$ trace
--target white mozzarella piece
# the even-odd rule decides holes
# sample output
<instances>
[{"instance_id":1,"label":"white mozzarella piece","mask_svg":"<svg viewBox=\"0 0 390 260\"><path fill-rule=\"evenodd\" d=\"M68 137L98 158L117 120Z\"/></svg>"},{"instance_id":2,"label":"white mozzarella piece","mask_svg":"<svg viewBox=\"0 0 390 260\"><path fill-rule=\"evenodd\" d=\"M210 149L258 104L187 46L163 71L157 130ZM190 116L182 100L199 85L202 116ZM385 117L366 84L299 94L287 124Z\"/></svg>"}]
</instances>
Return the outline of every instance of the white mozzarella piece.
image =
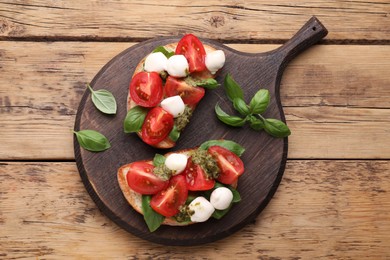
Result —
<instances>
[{"instance_id":1,"label":"white mozzarella piece","mask_svg":"<svg viewBox=\"0 0 390 260\"><path fill-rule=\"evenodd\" d=\"M145 71L150 72L157 72L159 73L167 70L167 58L164 54L160 52L155 52L157 53L153 53L149 54L145 60L144 67Z\"/></svg>"},{"instance_id":2,"label":"white mozzarella piece","mask_svg":"<svg viewBox=\"0 0 390 260\"><path fill-rule=\"evenodd\" d=\"M174 118L178 117L179 115L183 113L185 109L185 105L182 99L179 95L177 95L175 96L169 97L165 99L161 102L161 107L168 112L173 115Z\"/></svg>"},{"instance_id":3,"label":"white mozzarella piece","mask_svg":"<svg viewBox=\"0 0 390 260\"><path fill-rule=\"evenodd\" d=\"M189 67L188 62L184 55L174 55L170 57L167 62L167 71L169 75L176 77L186 77L188 73Z\"/></svg>"},{"instance_id":4,"label":"white mozzarella piece","mask_svg":"<svg viewBox=\"0 0 390 260\"><path fill-rule=\"evenodd\" d=\"M175 175L179 174L184 171L184 170L186 167L188 158L187 155L183 154L173 153L169 155L168 155L165 161L165 166L169 169L175 172L172 174Z\"/></svg>"},{"instance_id":5,"label":"white mozzarella piece","mask_svg":"<svg viewBox=\"0 0 390 260\"><path fill-rule=\"evenodd\" d=\"M189 205L189 210L193 211L193 213L191 216L191 221L194 222L202 222L206 221L211 217L215 210L211 203L205 198L203 197L196 197Z\"/></svg>"},{"instance_id":6,"label":"white mozzarella piece","mask_svg":"<svg viewBox=\"0 0 390 260\"><path fill-rule=\"evenodd\" d=\"M216 189L211 193L210 200L210 202L215 209L222 210L227 209L230 205L233 199L233 194L230 189L229 189L225 187L221 187Z\"/></svg>"},{"instance_id":7,"label":"white mozzarella piece","mask_svg":"<svg viewBox=\"0 0 390 260\"><path fill-rule=\"evenodd\" d=\"M224 66L225 62L225 55L223 51L221 50L217 50L206 54L205 63L205 64L207 68L210 72L214 74L215 73Z\"/></svg>"}]
</instances>

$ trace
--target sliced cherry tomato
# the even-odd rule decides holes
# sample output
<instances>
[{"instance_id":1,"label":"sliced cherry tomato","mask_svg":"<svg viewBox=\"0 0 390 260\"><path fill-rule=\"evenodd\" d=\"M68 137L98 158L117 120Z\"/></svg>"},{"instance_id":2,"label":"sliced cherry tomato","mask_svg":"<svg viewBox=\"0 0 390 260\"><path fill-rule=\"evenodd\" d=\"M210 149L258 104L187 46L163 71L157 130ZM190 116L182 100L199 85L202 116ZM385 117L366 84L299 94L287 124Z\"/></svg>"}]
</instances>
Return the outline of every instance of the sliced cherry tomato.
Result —
<instances>
[{"instance_id":1,"label":"sliced cherry tomato","mask_svg":"<svg viewBox=\"0 0 390 260\"><path fill-rule=\"evenodd\" d=\"M205 89L201 87L197 87L189 85L186 81L169 76L166 81L165 88L165 94L168 98L169 97L177 95L180 95L184 103L192 107L196 106L197 103L202 99L205 94Z\"/></svg>"},{"instance_id":2,"label":"sliced cherry tomato","mask_svg":"<svg viewBox=\"0 0 390 260\"><path fill-rule=\"evenodd\" d=\"M163 94L163 84L162 80L160 76L157 72L147 72L143 71L136 74L131 81L129 88L130 88L130 94L135 103L141 106L146 107L153 107L159 104L162 98Z\"/></svg>"},{"instance_id":3,"label":"sliced cherry tomato","mask_svg":"<svg viewBox=\"0 0 390 260\"><path fill-rule=\"evenodd\" d=\"M155 107L149 111L145 119L141 130L142 140L148 144L153 145L157 144L166 138L171 131L173 127L174 123L174 119L172 115L160 107Z\"/></svg>"},{"instance_id":4,"label":"sliced cherry tomato","mask_svg":"<svg viewBox=\"0 0 390 260\"><path fill-rule=\"evenodd\" d=\"M199 39L195 36L191 34L187 34L179 41L175 51L175 54L181 54L185 56L189 64L189 69L190 73L194 72L198 71L197 72L205 70L206 68L205 62L206 52L203 45Z\"/></svg>"},{"instance_id":5,"label":"sliced cherry tomato","mask_svg":"<svg viewBox=\"0 0 390 260\"><path fill-rule=\"evenodd\" d=\"M231 184L237 181L238 177L243 174L244 170L244 165L241 159L237 155L230 151L222 147L218 146L210 146L208 151L216 160L219 167L221 171L219 177L216 179L220 182L226 184Z\"/></svg>"},{"instance_id":6,"label":"sliced cherry tomato","mask_svg":"<svg viewBox=\"0 0 390 260\"><path fill-rule=\"evenodd\" d=\"M130 188L135 191L142 194L155 194L160 191L164 189L168 186L169 181L163 180L153 173L154 166L146 162L135 162L131 164L126 176L127 182Z\"/></svg>"},{"instance_id":7,"label":"sliced cherry tomato","mask_svg":"<svg viewBox=\"0 0 390 260\"><path fill-rule=\"evenodd\" d=\"M186 178L186 181L188 190L194 191L198 191L209 190L213 188L215 184L215 180L213 179L209 179L203 169L198 165L194 163L193 162L191 158L189 158L187 164L187 165L183 173L183 174Z\"/></svg>"},{"instance_id":8,"label":"sliced cherry tomato","mask_svg":"<svg viewBox=\"0 0 390 260\"><path fill-rule=\"evenodd\" d=\"M176 175L170 179L168 187L165 189L152 196L150 204L153 210L166 217L171 217L179 213L179 207L183 205L186 201L188 196L188 190L186 184L185 177L182 175Z\"/></svg>"}]
</instances>

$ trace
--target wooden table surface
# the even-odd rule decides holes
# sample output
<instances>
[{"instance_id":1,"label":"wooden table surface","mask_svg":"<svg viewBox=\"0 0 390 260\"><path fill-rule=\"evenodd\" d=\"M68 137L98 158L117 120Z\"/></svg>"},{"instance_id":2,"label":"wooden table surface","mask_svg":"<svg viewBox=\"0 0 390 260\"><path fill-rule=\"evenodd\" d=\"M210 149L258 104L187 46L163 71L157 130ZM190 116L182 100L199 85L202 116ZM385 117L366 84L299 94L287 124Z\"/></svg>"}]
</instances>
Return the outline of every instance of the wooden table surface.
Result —
<instances>
[{"instance_id":1,"label":"wooden table surface","mask_svg":"<svg viewBox=\"0 0 390 260\"><path fill-rule=\"evenodd\" d=\"M0 259L51 259L55 258L88 259L122 258L179 259L191 255L197 259L319 259L390 259L390 4L388 0L366 1L239 1L124 1L83 1L5 0L0 3ZM74 159L72 131L76 112L87 82L115 55L134 44L154 37L193 33L200 37L217 40L237 50L248 52L261 52L275 48L289 39L313 15L317 16L330 32L325 39L294 59L286 69L281 82L281 97L288 125L291 130L287 166L280 186L267 208L258 216L255 222L223 240L195 247L170 247L147 242L124 231L98 210L82 184Z\"/></svg>"}]
</instances>

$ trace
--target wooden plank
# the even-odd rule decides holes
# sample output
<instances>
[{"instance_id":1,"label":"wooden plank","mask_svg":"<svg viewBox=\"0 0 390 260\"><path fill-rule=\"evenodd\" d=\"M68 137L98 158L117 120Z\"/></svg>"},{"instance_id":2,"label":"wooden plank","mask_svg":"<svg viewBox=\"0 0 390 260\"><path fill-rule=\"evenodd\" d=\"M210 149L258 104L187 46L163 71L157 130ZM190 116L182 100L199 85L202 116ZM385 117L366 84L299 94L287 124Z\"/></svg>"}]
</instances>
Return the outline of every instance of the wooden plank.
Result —
<instances>
[{"instance_id":1,"label":"wooden plank","mask_svg":"<svg viewBox=\"0 0 390 260\"><path fill-rule=\"evenodd\" d=\"M390 148L388 133L390 126L389 118L390 79L386 76L390 70L390 46L363 46L317 45L305 52L290 63L282 77L281 88L282 103L285 108L286 117L293 134L289 139L289 158L390 158ZM0 84L0 141L3 147L0 151L0 159L73 159L72 133L74 117L86 83L90 81L100 68L114 56L133 44L125 43L91 43L57 42L53 43L33 42L2 42L0 49L0 73L2 77ZM237 45L229 45L238 50L249 52L263 52L277 47L277 45Z\"/></svg>"},{"instance_id":2,"label":"wooden plank","mask_svg":"<svg viewBox=\"0 0 390 260\"><path fill-rule=\"evenodd\" d=\"M283 179L275 196L267 207L258 217L256 223L251 224L226 239L206 245L189 248L160 246L140 239L122 230L98 210L85 190L82 184L74 163L0 163L0 258L90 258L165 258L180 259L186 256L189 249L193 258L227 258L242 259L246 258L277 259L313 259L317 258L346 259L387 259L390 255L390 241L388 237L390 230L390 204L389 199L390 181L390 161L331 161L294 160L288 162Z\"/></svg>"},{"instance_id":3,"label":"wooden plank","mask_svg":"<svg viewBox=\"0 0 390 260\"><path fill-rule=\"evenodd\" d=\"M390 7L388 0L366 1L307 1L293 4L288 0L270 1L258 1L254 0L222 2L215 0L205 2L199 1L175 1L163 4L159 1L112 1L108 2L103 0L85 1L72 0L68 1L19 1L7 0L0 3L0 38L5 39L35 38L44 39L78 39L99 40L103 39L122 40L129 40L151 38L157 36L167 36L181 34L190 32L206 38L221 39L227 41L272 41L289 39L312 15L316 15L326 26L331 31L327 39L334 41L390 41L390 22L388 18Z\"/></svg>"}]
</instances>

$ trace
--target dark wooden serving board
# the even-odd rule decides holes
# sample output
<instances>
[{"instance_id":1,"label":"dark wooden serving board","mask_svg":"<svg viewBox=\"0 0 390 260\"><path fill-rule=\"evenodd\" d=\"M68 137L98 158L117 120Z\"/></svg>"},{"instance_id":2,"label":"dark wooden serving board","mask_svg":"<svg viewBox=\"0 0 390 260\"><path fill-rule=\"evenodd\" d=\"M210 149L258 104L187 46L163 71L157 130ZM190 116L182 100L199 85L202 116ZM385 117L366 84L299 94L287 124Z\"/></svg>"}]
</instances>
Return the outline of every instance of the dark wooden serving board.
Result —
<instances>
[{"instance_id":1,"label":"dark wooden serving board","mask_svg":"<svg viewBox=\"0 0 390 260\"><path fill-rule=\"evenodd\" d=\"M288 142L287 138L281 139L271 137L264 132L256 132L248 127L234 128L223 124L215 117L214 106L218 101L222 108L228 111L231 106L222 87L212 91L208 91L196 110L189 124L181 135L176 147L168 150L158 150L145 144L134 134L125 134L123 130L123 122L126 115L126 103L128 88L134 70L139 61L152 51L155 47L178 41L180 37L169 37L150 40L130 47L115 57L100 70L91 83L95 90L104 88L112 92L117 101L118 107L117 114L113 116L101 114L94 106L88 90L84 93L76 116L75 131L90 129L99 131L110 140L112 147L104 152L94 153L81 149L75 138L74 145L76 162L84 185L99 209L120 226L134 235L153 242L169 245L194 245L214 241L228 236L256 218L273 196L281 180L286 165ZM150 233L142 217L129 206L122 194L117 181L117 169L124 164L140 160L153 158L155 154L195 147L208 140L222 138L232 140L241 144L246 150L242 157L246 170L239 180L238 189L242 198L241 202L235 205L227 215L220 220L211 219L206 222L183 227L161 226L157 231ZM264 116L285 121L279 94L279 87L282 74L287 63L299 53L317 42L327 34L327 30L314 16L284 45L273 51L256 54L241 53L212 40L201 39L204 43L225 51L226 62L217 79L221 83L228 72L244 88L247 103L259 88L267 88L271 95L271 103Z\"/></svg>"}]
</instances>

